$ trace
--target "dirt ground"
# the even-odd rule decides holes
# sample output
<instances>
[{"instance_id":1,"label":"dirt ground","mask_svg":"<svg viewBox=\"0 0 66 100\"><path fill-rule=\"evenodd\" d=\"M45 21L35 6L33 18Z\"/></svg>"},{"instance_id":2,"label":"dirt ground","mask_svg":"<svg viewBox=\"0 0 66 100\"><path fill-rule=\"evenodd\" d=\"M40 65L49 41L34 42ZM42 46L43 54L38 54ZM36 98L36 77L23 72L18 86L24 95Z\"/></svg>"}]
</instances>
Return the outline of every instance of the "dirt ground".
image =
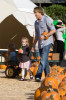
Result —
<instances>
[{"instance_id":1,"label":"dirt ground","mask_svg":"<svg viewBox=\"0 0 66 100\"><path fill-rule=\"evenodd\" d=\"M30 79L28 75L25 80L26 81L19 81L20 79L20 77L18 77L14 79L9 79L5 77L4 70L2 69L0 69L0 100L34 100L34 94L35 90L39 87L41 83L39 82L35 82L35 79L31 80Z\"/></svg>"}]
</instances>

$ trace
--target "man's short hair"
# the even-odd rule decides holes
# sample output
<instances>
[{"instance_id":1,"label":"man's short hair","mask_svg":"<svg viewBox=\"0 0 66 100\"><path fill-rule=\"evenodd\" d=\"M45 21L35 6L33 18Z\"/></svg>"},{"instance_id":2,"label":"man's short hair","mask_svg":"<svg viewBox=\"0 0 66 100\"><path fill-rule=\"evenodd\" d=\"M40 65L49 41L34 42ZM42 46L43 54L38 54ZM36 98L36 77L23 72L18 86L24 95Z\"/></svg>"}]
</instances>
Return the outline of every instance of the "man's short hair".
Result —
<instances>
[{"instance_id":1,"label":"man's short hair","mask_svg":"<svg viewBox=\"0 0 66 100\"><path fill-rule=\"evenodd\" d=\"M36 11L40 13L42 14L40 15L44 15L45 12L43 8L41 7L35 7L34 10L34 14Z\"/></svg>"}]
</instances>

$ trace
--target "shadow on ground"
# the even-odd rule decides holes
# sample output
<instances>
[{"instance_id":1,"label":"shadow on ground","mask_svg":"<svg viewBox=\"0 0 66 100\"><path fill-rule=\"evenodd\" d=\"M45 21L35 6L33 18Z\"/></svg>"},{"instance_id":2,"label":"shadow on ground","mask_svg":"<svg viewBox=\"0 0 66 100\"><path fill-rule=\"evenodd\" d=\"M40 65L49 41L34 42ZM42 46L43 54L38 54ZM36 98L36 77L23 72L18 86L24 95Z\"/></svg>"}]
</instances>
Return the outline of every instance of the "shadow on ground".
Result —
<instances>
[{"instance_id":1,"label":"shadow on ground","mask_svg":"<svg viewBox=\"0 0 66 100\"><path fill-rule=\"evenodd\" d=\"M30 96L26 99L29 100L34 100L34 93L27 93L25 94ZM34 89L34 91L35 91L35 90Z\"/></svg>"}]
</instances>

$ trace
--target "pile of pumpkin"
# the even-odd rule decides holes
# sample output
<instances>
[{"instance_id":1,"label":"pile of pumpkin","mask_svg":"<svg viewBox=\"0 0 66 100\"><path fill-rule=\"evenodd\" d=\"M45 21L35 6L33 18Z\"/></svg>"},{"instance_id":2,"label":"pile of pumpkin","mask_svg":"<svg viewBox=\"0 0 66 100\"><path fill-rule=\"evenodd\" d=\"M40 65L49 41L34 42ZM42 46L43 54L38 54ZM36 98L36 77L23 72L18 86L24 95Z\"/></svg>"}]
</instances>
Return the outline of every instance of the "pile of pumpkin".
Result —
<instances>
[{"instance_id":1,"label":"pile of pumpkin","mask_svg":"<svg viewBox=\"0 0 66 100\"><path fill-rule=\"evenodd\" d=\"M65 70L61 67L56 65L52 67L50 67L50 73L41 81L41 85L35 92L34 96L34 100L66 100L66 70Z\"/></svg>"},{"instance_id":2,"label":"pile of pumpkin","mask_svg":"<svg viewBox=\"0 0 66 100\"><path fill-rule=\"evenodd\" d=\"M31 60L37 59L35 60L40 60L40 56L36 57L32 55L31 58ZM48 60L52 60L52 53L49 53Z\"/></svg>"}]
</instances>

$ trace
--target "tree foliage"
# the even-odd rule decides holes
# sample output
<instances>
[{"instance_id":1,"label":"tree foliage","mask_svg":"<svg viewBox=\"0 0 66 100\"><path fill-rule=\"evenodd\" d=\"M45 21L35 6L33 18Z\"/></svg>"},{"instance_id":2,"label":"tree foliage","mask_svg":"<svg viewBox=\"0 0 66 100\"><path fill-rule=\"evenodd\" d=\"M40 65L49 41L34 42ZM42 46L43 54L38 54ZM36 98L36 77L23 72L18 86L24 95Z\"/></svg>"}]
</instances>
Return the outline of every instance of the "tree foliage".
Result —
<instances>
[{"instance_id":1,"label":"tree foliage","mask_svg":"<svg viewBox=\"0 0 66 100\"><path fill-rule=\"evenodd\" d=\"M46 14L53 18L55 20L59 19L63 21L66 21L66 7L62 5L55 4L53 5L52 5L48 7L43 7L46 12Z\"/></svg>"}]
</instances>

